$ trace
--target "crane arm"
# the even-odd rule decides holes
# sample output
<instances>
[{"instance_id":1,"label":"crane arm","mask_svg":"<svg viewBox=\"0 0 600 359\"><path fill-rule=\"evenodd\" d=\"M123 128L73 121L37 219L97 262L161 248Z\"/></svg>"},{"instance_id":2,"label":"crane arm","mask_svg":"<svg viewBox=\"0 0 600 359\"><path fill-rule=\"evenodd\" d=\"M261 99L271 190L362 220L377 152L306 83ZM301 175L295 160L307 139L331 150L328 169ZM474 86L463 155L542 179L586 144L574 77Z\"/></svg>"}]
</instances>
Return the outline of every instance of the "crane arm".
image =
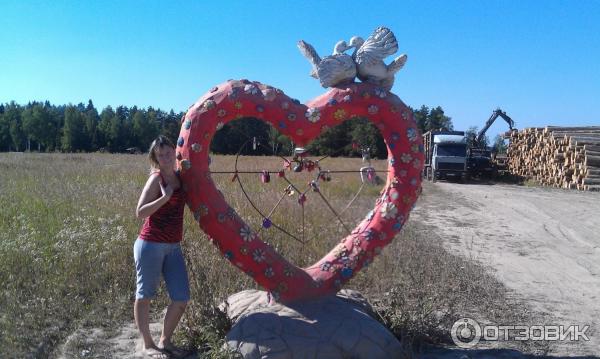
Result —
<instances>
[{"instance_id":1,"label":"crane arm","mask_svg":"<svg viewBox=\"0 0 600 359\"><path fill-rule=\"evenodd\" d=\"M502 117L508 124L510 129L512 130L514 126L514 122L505 112L498 108L492 114L478 134L475 140L477 144L481 144L486 132L491 126L498 117Z\"/></svg>"}]
</instances>

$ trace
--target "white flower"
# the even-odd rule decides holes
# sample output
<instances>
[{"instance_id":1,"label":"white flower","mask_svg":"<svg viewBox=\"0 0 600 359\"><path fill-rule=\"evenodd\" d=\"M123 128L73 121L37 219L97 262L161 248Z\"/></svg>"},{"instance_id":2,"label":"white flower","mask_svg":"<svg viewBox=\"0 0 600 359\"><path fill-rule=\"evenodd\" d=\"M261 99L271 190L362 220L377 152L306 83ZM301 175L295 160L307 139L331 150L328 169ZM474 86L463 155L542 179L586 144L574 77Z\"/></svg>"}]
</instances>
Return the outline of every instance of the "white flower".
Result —
<instances>
[{"instance_id":1,"label":"white flower","mask_svg":"<svg viewBox=\"0 0 600 359\"><path fill-rule=\"evenodd\" d=\"M394 204L390 202L387 202L382 206L380 211L384 219L388 219L395 218L397 214L398 210Z\"/></svg>"},{"instance_id":2,"label":"white flower","mask_svg":"<svg viewBox=\"0 0 600 359\"><path fill-rule=\"evenodd\" d=\"M318 108L312 108L308 109L305 115L308 120L313 123L315 123L319 121L320 119L320 112Z\"/></svg>"},{"instance_id":3,"label":"white flower","mask_svg":"<svg viewBox=\"0 0 600 359\"><path fill-rule=\"evenodd\" d=\"M244 91L245 93L254 95L258 93L258 90L256 86L252 84L247 84L246 86L245 84Z\"/></svg>"},{"instance_id":4,"label":"white flower","mask_svg":"<svg viewBox=\"0 0 600 359\"><path fill-rule=\"evenodd\" d=\"M203 107L208 110L209 110L215 107L216 106L216 102L213 100L208 100L203 103Z\"/></svg>"},{"instance_id":5,"label":"white flower","mask_svg":"<svg viewBox=\"0 0 600 359\"><path fill-rule=\"evenodd\" d=\"M329 271L331 269L332 265L332 263L328 261L327 261L321 264L321 270L324 271Z\"/></svg>"},{"instance_id":6,"label":"white flower","mask_svg":"<svg viewBox=\"0 0 600 359\"><path fill-rule=\"evenodd\" d=\"M371 229L369 229L363 233L362 234L363 238L367 241L368 241L372 240L374 235L374 231Z\"/></svg>"},{"instance_id":7,"label":"white flower","mask_svg":"<svg viewBox=\"0 0 600 359\"><path fill-rule=\"evenodd\" d=\"M407 136L411 142L416 140L417 138L417 132L415 128L408 128L406 132L407 134Z\"/></svg>"},{"instance_id":8,"label":"white flower","mask_svg":"<svg viewBox=\"0 0 600 359\"><path fill-rule=\"evenodd\" d=\"M193 143L191 147L193 152L198 152L202 151L202 145L201 145L198 143Z\"/></svg>"},{"instance_id":9,"label":"white flower","mask_svg":"<svg viewBox=\"0 0 600 359\"><path fill-rule=\"evenodd\" d=\"M387 94L386 91L380 88L376 88L374 92L376 96L380 97L381 98L385 98Z\"/></svg>"}]
</instances>

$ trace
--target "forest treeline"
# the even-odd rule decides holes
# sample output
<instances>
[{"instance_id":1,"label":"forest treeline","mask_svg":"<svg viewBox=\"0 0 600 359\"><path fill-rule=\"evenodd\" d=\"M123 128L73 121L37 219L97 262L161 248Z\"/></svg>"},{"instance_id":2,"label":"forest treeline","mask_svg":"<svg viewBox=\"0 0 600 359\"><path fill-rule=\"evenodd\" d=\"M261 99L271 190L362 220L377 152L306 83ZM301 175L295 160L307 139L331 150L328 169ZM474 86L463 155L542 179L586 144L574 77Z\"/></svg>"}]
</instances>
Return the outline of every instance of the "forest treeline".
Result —
<instances>
[{"instance_id":1,"label":"forest treeline","mask_svg":"<svg viewBox=\"0 0 600 359\"><path fill-rule=\"evenodd\" d=\"M108 106L99 112L90 99L87 104L54 105L48 102L32 102L22 106L13 102L0 104L0 151L79 152L94 152L98 151L115 153L130 152L145 152L153 138L162 133L175 141L179 135L180 121L185 112L165 111L151 107L145 108L121 106L115 108ZM282 135L270 125L256 119L241 119L229 123L216 133L211 144L211 152L219 154L277 154L286 155L290 153L293 145L288 138ZM365 119L356 118L328 130L310 144L309 149L313 155L353 156L359 155L361 149L368 148L373 157L386 158L387 152L383 140L378 130ZM439 106L431 108L424 106L413 111L419 130L423 132L432 129L453 129L452 121ZM247 145L255 139L259 146Z\"/></svg>"}]
</instances>

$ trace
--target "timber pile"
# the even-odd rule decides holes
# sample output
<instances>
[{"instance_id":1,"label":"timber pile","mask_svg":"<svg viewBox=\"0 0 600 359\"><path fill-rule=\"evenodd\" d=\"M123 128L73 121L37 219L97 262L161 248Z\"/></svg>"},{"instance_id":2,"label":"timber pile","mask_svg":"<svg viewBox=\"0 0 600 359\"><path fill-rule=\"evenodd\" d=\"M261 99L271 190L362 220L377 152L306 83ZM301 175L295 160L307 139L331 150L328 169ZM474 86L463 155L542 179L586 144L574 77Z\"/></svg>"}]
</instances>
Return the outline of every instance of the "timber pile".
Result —
<instances>
[{"instance_id":1,"label":"timber pile","mask_svg":"<svg viewBox=\"0 0 600 359\"><path fill-rule=\"evenodd\" d=\"M501 154L497 153L499 154L492 154L492 162L495 166L499 174L503 175L509 172L510 172L508 168L508 158L506 153Z\"/></svg>"},{"instance_id":2,"label":"timber pile","mask_svg":"<svg viewBox=\"0 0 600 359\"><path fill-rule=\"evenodd\" d=\"M578 127L559 127L550 126L543 128L528 128L521 131L512 130L504 135L510 142L507 150L509 171L513 174L534 180L543 185L571 189L600 191L600 126Z\"/></svg>"}]
</instances>

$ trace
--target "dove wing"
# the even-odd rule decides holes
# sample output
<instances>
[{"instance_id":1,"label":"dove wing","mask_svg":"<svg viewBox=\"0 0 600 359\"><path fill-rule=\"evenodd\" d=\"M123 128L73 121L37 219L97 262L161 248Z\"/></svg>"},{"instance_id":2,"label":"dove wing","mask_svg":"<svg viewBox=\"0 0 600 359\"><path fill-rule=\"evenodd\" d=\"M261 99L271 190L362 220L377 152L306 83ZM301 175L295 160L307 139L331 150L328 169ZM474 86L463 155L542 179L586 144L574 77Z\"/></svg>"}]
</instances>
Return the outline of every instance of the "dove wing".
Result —
<instances>
[{"instance_id":1,"label":"dove wing","mask_svg":"<svg viewBox=\"0 0 600 359\"><path fill-rule=\"evenodd\" d=\"M321 61L321 59L317 53L313 46L302 40L300 40L297 44L298 47L303 56L304 56L310 61L312 65L316 67Z\"/></svg>"},{"instance_id":2,"label":"dove wing","mask_svg":"<svg viewBox=\"0 0 600 359\"><path fill-rule=\"evenodd\" d=\"M398 49L397 41L392 31L384 27L380 27L375 30L358 50L356 54L356 63L360 65L365 64L365 65L374 64L395 53Z\"/></svg>"},{"instance_id":3,"label":"dove wing","mask_svg":"<svg viewBox=\"0 0 600 359\"><path fill-rule=\"evenodd\" d=\"M402 54L402 55L398 57L388 65L388 73L394 74L403 68L407 60L407 56L406 54Z\"/></svg>"},{"instance_id":4,"label":"dove wing","mask_svg":"<svg viewBox=\"0 0 600 359\"><path fill-rule=\"evenodd\" d=\"M343 81L352 81L356 75L356 66L350 55L342 54L338 55L328 56L323 58L318 69L318 78L324 88L332 87Z\"/></svg>"}]
</instances>

